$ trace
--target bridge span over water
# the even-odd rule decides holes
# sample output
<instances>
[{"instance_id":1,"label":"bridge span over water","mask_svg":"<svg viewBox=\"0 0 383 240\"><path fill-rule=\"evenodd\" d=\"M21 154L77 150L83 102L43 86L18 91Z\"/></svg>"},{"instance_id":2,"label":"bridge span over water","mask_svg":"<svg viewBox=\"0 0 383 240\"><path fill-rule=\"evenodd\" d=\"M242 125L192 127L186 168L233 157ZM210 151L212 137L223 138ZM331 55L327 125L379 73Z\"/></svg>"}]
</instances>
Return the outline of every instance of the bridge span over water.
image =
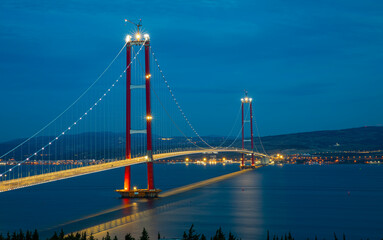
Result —
<instances>
[{"instance_id":1,"label":"bridge span over water","mask_svg":"<svg viewBox=\"0 0 383 240\"><path fill-rule=\"evenodd\" d=\"M144 163L148 162L148 158L146 156L129 159L121 160L94 165L71 169L55 172L48 173L32 176L14 179L0 182L0 192L2 192L28 187L51 182L70 178L79 176L113 169L123 167ZM252 153L260 157L266 157L266 155L261 153L252 152L251 150L241 149L236 149L218 148L214 149L209 149L193 150L154 154L153 157L155 161L169 158L195 154L209 153L222 152L233 152L246 154L250 154Z\"/></svg>"},{"instance_id":2,"label":"bridge span over water","mask_svg":"<svg viewBox=\"0 0 383 240\"><path fill-rule=\"evenodd\" d=\"M254 156L267 157L253 113L253 99L246 94L242 99L239 110L235 116L232 128L226 138L216 140L202 137L193 126L176 98L152 48L149 34L142 32L138 23L137 30L134 36L127 35L123 46L110 63L94 82L59 115L34 134L11 147L4 153L0 153L0 161L5 161L5 167L0 168L0 192L8 191L117 168L125 167L123 189L117 191L124 197L141 197L140 193L144 193L143 197L156 197L161 190L154 186L153 161L192 154L223 152L237 152L241 154L241 169L256 167ZM147 189L131 189L131 165L140 164L147 164ZM251 166L245 166L246 154L251 155ZM255 125L258 138L254 139L253 124ZM68 170L49 166L69 166ZM124 50L127 52L123 59L118 58ZM254 140L259 142L258 149ZM215 113L215 117L223 114ZM241 150L234 148L241 146ZM125 63L117 65L113 63Z\"/></svg>"}]
</instances>

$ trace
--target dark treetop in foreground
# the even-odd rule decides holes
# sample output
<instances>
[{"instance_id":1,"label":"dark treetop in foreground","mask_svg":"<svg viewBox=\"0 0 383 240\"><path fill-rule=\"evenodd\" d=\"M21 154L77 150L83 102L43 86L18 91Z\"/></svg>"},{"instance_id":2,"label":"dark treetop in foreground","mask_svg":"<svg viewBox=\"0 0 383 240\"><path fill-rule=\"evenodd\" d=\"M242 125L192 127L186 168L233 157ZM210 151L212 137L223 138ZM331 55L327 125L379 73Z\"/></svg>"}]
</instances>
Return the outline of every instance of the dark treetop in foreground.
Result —
<instances>
[{"instance_id":1,"label":"dark treetop in foreground","mask_svg":"<svg viewBox=\"0 0 383 240\"><path fill-rule=\"evenodd\" d=\"M33 232L27 230L25 234L21 229L19 232L14 232L11 234L8 232L4 237L0 232L0 240L40 240L40 238L37 229ZM66 236L62 229L58 235L55 231L52 237L45 239L48 240L96 240L93 235L87 236L86 232L80 233L72 233ZM207 240L206 236L203 234L198 234L195 230L193 224L189 229L189 230L184 232L183 235L182 240ZM214 236L210 237L210 240L241 240L230 232L227 236L223 233L221 226L216 232ZM281 236L275 235L271 238L268 230L267 232L267 240L294 240L290 232ZM141 235L138 240L148 240L151 238L144 227ZM123 239L119 239L122 240L137 240L128 232ZM105 236L101 240L112 240L112 238L108 231ZM163 236L158 233L157 239L170 239ZM335 233L334 234L334 240L340 240ZM347 240L344 233L341 240ZM114 236L113 240L119 240L116 236ZM178 239L181 240L180 238L170 238L174 240ZM315 235L315 240L318 238ZM309 238L306 239L309 240Z\"/></svg>"}]
</instances>

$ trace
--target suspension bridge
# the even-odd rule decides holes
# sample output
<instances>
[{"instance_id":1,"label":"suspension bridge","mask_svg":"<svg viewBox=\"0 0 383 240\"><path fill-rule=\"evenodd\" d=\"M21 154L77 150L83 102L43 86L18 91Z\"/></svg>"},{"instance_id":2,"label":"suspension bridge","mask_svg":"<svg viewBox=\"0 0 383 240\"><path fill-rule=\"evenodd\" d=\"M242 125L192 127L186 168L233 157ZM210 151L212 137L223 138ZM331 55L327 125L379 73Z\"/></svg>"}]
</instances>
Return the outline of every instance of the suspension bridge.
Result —
<instances>
[{"instance_id":1,"label":"suspension bridge","mask_svg":"<svg viewBox=\"0 0 383 240\"><path fill-rule=\"evenodd\" d=\"M255 168L255 158L267 158L268 156L262 144L256 122L253 116L253 101L247 94L242 98L239 112L227 137L220 142L213 141L202 137L192 125L175 96L154 52L149 35L141 30L140 22L135 33L126 36L125 43L105 69L88 88L55 118L34 134L28 138L12 142L7 150L0 157L0 192L3 192L116 168L125 167L122 189L117 191L123 197L157 197L160 190L154 186L153 161L195 154L230 152L241 154L240 169ZM131 166L143 163L147 164L147 189L131 189ZM254 140L253 124L255 124L258 136L258 147ZM246 165L246 154L251 156L250 165ZM245 134L247 122L249 125L249 136ZM238 133L234 138L230 138L237 127ZM240 114L242 123L237 124ZM121 58L125 49L126 53L125 58Z\"/></svg>"}]
</instances>

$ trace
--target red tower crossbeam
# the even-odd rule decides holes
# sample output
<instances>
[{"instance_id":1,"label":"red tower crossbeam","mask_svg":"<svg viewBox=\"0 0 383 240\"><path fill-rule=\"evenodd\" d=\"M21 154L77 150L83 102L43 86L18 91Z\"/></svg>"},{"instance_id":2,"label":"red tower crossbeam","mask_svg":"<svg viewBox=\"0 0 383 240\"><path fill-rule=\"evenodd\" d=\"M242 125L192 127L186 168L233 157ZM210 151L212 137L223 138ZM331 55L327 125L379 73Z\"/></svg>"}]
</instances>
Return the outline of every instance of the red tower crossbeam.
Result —
<instances>
[{"instance_id":1,"label":"red tower crossbeam","mask_svg":"<svg viewBox=\"0 0 383 240\"><path fill-rule=\"evenodd\" d=\"M126 47L127 50L126 55L126 144L125 159L131 159L131 132L130 134L131 126L131 74L131 70L130 66L131 58L131 44L127 42ZM131 181L131 169L130 165L125 167L124 182L124 189L130 191Z\"/></svg>"},{"instance_id":2,"label":"red tower crossbeam","mask_svg":"<svg viewBox=\"0 0 383 240\"><path fill-rule=\"evenodd\" d=\"M148 188L148 190L153 190L154 188L153 166L152 140L151 121L152 123L151 108L150 86L151 73L150 75L150 43L148 40L145 44L145 74L146 82L145 80L146 94L146 110L147 132L147 155L148 159L147 166Z\"/></svg>"}]
</instances>

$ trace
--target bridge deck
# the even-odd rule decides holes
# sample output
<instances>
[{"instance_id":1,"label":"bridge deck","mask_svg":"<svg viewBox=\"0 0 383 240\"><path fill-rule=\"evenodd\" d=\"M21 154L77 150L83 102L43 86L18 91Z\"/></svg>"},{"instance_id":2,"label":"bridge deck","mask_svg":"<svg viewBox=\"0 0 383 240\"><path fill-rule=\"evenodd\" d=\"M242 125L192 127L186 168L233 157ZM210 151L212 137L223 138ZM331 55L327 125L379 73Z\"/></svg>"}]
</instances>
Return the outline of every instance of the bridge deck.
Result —
<instances>
[{"instance_id":1,"label":"bridge deck","mask_svg":"<svg viewBox=\"0 0 383 240\"><path fill-rule=\"evenodd\" d=\"M0 182L0 192L3 192L12 190L36 185L60 180L69 178L98 172L131 165L143 163L148 160L144 157L138 157L133 159L125 160L121 160L112 162L89 166L55 172L26 177L10 180ZM157 154L153 155L154 160L157 160L186 155L203 153L206 152L229 152L250 153L252 152L247 150L227 149L204 149L202 150L194 150L175 152ZM262 154L256 153L255 154L262 156Z\"/></svg>"}]
</instances>

